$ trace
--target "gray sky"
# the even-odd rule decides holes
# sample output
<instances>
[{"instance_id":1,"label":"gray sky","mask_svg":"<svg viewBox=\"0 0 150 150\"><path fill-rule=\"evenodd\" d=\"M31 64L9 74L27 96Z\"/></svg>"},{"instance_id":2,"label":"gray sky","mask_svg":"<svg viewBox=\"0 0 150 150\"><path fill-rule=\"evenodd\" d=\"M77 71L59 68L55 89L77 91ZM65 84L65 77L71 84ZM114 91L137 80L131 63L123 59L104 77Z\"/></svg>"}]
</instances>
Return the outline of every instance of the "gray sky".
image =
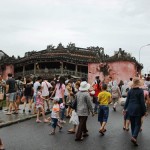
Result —
<instances>
[{"instance_id":1,"label":"gray sky","mask_svg":"<svg viewBox=\"0 0 150 150\"><path fill-rule=\"evenodd\" d=\"M114 51L121 48L129 52L139 60L139 50L142 45L150 44L150 0L3 0L0 4L0 49L7 53L8 55L23 56L25 52L35 50L40 50L45 49L48 45L52 44L56 46L61 42L65 47L68 43L72 42L76 44L76 46L85 48L91 46L97 46L104 47L106 54L112 55ZM148 60L150 59L149 50L150 52L150 46L141 48L141 63L143 63L145 67L144 71L147 73L148 70L150 70L150 64Z\"/></svg>"}]
</instances>

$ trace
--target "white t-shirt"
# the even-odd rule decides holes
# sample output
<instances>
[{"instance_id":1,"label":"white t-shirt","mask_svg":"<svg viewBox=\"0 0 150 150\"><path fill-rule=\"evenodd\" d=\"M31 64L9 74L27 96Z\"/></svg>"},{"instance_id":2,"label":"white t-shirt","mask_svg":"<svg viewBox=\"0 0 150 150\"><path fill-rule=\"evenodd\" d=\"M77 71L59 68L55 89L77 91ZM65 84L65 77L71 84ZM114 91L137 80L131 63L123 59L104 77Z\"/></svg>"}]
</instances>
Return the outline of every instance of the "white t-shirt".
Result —
<instances>
[{"instance_id":1,"label":"white t-shirt","mask_svg":"<svg viewBox=\"0 0 150 150\"><path fill-rule=\"evenodd\" d=\"M59 104L54 104L52 109L51 118L58 118L58 116L59 118L58 113L60 110Z\"/></svg>"},{"instance_id":2,"label":"white t-shirt","mask_svg":"<svg viewBox=\"0 0 150 150\"><path fill-rule=\"evenodd\" d=\"M33 86L34 92L35 95L37 91L37 89L38 87L42 85L37 81L36 81Z\"/></svg>"},{"instance_id":3,"label":"white t-shirt","mask_svg":"<svg viewBox=\"0 0 150 150\"><path fill-rule=\"evenodd\" d=\"M47 81L43 81L41 85L42 87L42 96L49 96L49 88L53 86Z\"/></svg>"}]
</instances>

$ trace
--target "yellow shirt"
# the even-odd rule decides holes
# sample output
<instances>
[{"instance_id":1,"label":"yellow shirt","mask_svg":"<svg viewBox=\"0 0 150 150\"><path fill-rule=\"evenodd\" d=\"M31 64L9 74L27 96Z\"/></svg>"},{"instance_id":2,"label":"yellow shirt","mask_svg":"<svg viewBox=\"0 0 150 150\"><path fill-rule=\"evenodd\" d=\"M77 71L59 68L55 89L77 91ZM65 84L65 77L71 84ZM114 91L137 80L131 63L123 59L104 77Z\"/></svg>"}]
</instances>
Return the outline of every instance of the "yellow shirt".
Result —
<instances>
[{"instance_id":1,"label":"yellow shirt","mask_svg":"<svg viewBox=\"0 0 150 150\"><path fill-rule=\"evenodd\" d=\"M106 91L103 91L99 93L98 96L98 100L100 105L108 105L109 103L110 97L111 99L111 94L110 93Z\"/></svg>"}]
</instances>

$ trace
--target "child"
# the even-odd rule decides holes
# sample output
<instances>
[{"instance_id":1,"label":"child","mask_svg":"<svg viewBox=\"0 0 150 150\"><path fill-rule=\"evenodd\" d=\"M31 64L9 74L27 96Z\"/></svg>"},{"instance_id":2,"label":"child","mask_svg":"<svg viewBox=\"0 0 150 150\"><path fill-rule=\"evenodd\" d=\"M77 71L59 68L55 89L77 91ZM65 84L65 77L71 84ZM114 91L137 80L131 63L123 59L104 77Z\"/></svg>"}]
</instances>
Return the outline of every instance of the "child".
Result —
<instances>
[{"instance_id":1,"label":"child","mask_svg":"<svg viewBox=\"0 0 150 150\"><path fill-rule=\"evenodd\" d=\"M61 132L62 126L60 126L58 122L60 110L60 107L58 103L59 102L59 98L55 97L53 99L54 104L52 109L51 118L52 122L51 122L53 130L51 131L50 135L54 135L55 134L56 126L60 127L59 128L59 132L60 130Z\"/></svg>"},{"instance_id":2,"label":"child","mask_svg":"<svg viewBox=\"0 0 150 150\"><path fill-rule=\"evenodd\" d=\"M44 105L44 101L42 100L46 100L42 97L42 92L41 94L42 90L41 86L38 86L36 96L36 102L37 114L37 118L36 122L38 123L43 122L39 119L40 113L41 111L43 116L43 120L45 123L49 122L45 117Z\"/></svg>"},{"instance_id":3,"label":"child","mask_svg":"<svg viewBox=\"0 0 150 150\"><path fill-rule=\"evenodd\" d=\"M105 90L107 90L107 86L108 85L104 84L102 86L102 91L103 92L99 93L98 97L98 101L100 105L99 107L98 120L99 121L101 126L99 132L99 134L100 132L103 137L104 133L105 131L106 133L106 128L105 128L106 126L109 114L109 108L108 104L111 103L111 94Z\"/></svg>"}]
</instances>

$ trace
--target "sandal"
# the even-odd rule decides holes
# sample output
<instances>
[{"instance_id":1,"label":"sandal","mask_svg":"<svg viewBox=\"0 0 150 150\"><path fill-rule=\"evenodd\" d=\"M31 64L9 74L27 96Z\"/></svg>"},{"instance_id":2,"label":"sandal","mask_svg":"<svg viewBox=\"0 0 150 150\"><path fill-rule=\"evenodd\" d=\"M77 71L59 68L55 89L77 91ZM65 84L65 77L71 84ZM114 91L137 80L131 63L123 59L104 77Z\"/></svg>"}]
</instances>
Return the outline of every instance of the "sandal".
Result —
<instances>
[{"instance_id":1,"label":"sandal","mask_svg":"<svg viewBox=\"0 0 150 150\"><path fill-rule=\"evenodd\" d=\"M99 130L99 134L100 132L103 137L105 135L103 130L101 130L103 129Z\"/></svg>"}]
</instances>

